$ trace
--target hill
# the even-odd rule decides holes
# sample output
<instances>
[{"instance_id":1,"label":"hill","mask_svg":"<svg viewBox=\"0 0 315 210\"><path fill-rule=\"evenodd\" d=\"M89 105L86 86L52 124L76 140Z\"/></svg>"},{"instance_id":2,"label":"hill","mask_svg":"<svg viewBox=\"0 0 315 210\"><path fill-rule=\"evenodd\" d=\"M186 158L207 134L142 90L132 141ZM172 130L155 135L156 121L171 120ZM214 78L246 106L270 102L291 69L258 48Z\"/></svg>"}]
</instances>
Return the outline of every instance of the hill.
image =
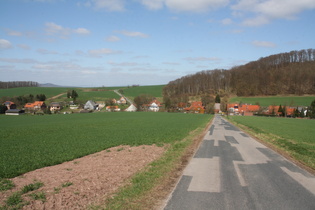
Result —
<instances>
[{"instance_id":1,"label":"hill","mask_svg":"<svg viewBox=\"0 0 315 210\"><path fill-rule=\"evenodd\" d=\"M236 94L238 96L266 96L282 94L282 95L291 94L297 95L310 94L315 94L315 49L307 49L309 50L294 51L268 56L228 70L223 69L209 70L202 71L192 75L188 75L168 83L163 90L163 95L170 98L186 95L191 96L207 94L217 94L221 92L232 94Z\"/></svg>"}]
</instances>

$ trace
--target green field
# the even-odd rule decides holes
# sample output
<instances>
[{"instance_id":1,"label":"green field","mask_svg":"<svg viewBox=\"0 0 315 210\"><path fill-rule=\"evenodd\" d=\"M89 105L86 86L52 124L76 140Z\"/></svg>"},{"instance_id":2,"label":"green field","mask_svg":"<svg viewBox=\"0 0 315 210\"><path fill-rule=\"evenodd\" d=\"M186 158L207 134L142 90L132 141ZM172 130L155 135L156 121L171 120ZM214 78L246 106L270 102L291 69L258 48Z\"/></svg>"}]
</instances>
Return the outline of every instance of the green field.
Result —
<instances>
[{"instance_id":1,"label":"green field","mask_svg":"<svg viewBox=\"0 0 315 210\"><path fill-rule=\"evenodd\" d=\"M233 121L238 123L244 125L249 128L257 134L259 138L262 137L262 138L267 137L266 140L270 142L279 148L286 151L291 155L298 160L303 162L307 165L315 169L315 120L300 119L282 118L258 117L230 116L232 117L228 117Z\"/></svg>"},{"instance_id":2,"label":"green field","mask_svg":"<svg viewBox=\"0 0 315 210\"><path fill-rule=\"evenodd\" d=\"M270 105L283 105L296 107L297 106L309 106L314 99L315 101L315 96L269 96L267 97L234 97L230 99L230 103L240 103L255 104L259 103L260 106L267 107Z\"/></svg>"},{"instance_id":3,"label":"green field","mask_svg":"<svg viewBox=\"0 0 315 210\"><path fill-rule=\"evenodd\" d=\"M151 95L155 97L162 98L162 90L165 85L157 85L155 86L149 86L129 87L131 88L123 87L109 87L93 88L89 88L53 87L28 87L18 88L4 89L0 89L0 98L5 96L9 97L22 96L31 94L35 96L38 94L45 94L47 99L52 98L50 97L56 96L64 92L64 94L55 99L49 101L47 102L58 101L69 101L66 96L66 92L73 89L76 90L79 96L77 100L81 101L82 103L88 100L100 101L104 101L108 99L112 99L113 98L118 99L121 97L112 90L118 89L116 90L122 89L124 95L132 99L137 96L143 94L147 94Z\"/></svg>"},{"instance_id":4,"label":"green field","mask_svg":"<svg viewBox=\"0 0 315 210\"><path fill-rule=\"evenodd\" d=\"M162 93L163 87L166 85L158 85L154 86L144 86L134 87L123 89L124 93L123 94L127 97L133 98L142 94L147 94L153 96L153 97L162 98Z\"/></svg>"},{"instance_id":5,"label":"green field","mask_svg":"<svg viewBox=\"0 0 315 210\"><path fill-rule=\"evenodd\" d=\"M31 94L35 96L38 94L45 94L47 98L49 98L57 95L62 93L66 93L70 88L66 88L52 87L54 88L46 87L22 87L20 88L1 89L0 90L0 98L6 96L11 97L28 95ZM75 89L75 88L71 88L73 89Z\"/></svg>"},{"instance_id":6,"label":"green field","mask_svg":"<svg viewBox=\"0 0 315 210\"><path fill-rule=\"evenodd\" d=\"M121 113L102 113L59 115L29 116L0 116L1 127L0 138L0 178L8 177L14 177L29 171L51 165L57 164L100 151L112 147L120 145L140 145L172 143L183 138L189 134L189 132L201 126L205 126L210 119L212 115L193 115L162 113L148 113L144 112L130 113Z\"/></svg>"}]
</instances>

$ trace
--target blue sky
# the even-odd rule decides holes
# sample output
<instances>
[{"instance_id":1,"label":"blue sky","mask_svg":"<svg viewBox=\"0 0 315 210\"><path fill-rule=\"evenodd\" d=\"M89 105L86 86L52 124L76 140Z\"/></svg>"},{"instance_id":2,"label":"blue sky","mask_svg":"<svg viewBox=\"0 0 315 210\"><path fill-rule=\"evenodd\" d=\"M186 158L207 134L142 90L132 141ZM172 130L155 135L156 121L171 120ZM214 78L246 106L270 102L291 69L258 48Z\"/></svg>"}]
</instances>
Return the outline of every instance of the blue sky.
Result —
<instances>
[{"instance_id":1,"label":"blue sky","mask_svg":"<svg viewBox=\"0 0 315 210\"><path fill-rule=\"evenodd\" d=\"M0 0L0 81L35 81L41 83L52 83L60 85L90 86L154 85L163 84L189 74L204 70L221 69L229 69L234 66L241 65L269 55L296 50L315 48L315 0L155 0Z\"/></svg>"}]
</instances>

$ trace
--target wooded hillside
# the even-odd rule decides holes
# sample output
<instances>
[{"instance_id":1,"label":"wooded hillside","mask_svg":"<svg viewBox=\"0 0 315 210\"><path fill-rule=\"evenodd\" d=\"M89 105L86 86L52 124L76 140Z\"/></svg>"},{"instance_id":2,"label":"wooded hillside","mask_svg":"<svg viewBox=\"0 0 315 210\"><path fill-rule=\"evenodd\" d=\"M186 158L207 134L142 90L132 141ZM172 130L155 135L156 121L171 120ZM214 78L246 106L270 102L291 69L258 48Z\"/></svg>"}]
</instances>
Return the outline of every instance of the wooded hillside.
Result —
<instances>
[{"instance_id":1,"label":"wooded hillside","mask_svg":"<svg viewBox=\"0 0 315 210\"><path fill-rule=\"evenodd\" d=\"M192 75L188 75L170 82L163 88L163 95L167 97L176 97L186 95L192 95L215 94L222 92L234 93L240 96L272 95L283 94L295 94L299 95L306 94L315 94L315 49L307 49L309 50L292 51L288 53L283 53L261 58L259 60L247 63L247 64L235 67L229 70L219 69L202 71Z\"/></svg>"}]
</instances>

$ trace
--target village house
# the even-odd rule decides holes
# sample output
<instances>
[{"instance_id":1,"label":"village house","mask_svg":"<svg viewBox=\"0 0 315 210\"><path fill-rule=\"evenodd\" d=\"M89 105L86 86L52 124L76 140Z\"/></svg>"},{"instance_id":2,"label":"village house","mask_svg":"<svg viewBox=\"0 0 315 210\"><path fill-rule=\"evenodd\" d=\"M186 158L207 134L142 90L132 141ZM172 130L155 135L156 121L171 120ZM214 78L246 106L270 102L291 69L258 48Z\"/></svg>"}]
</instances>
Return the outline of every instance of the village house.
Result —
<instances>
[{"instance_id":1,"label":"village house","mask_svg":"<svg viewBox=\"0 0 315 210\"><path fill-rule=\"evenodd\" d=\"M25 113L25 111L24 110L16 109L10 109L5 111L5 115L21 115Z\"/></svg>"},{"instance_id":2,"label":"village house","mask_svg":"<svg viewBox=\"0 0 315 210\"><path fill-rule=\"evenodd\" d=\"M148 104L144 105L145 106L148 108L148 111L158 112L161 106L163 106L160 104L162 103L157 100L155 99Z\"/></svg>"},{"instance_id":3,"label":"village house","mask_svg":"<svg viewBox=\"0 0 315 210\"><path fill-rule=\"evenodd\" d=\"M97 110L98 108L98 104L97 104L93 101L92 100L88 100L84 106L84 109L87 110Z\"/></svg>"},{"instance_id":4,"label":"village house","mask_svg":"<svg viewBox=\"0 0 315 210\"><path fill-rule=\"evenodd\" d=\"M260 109L260 107L259 105L243 104L233 103L235 104L228 104L228 107L227 107L230 114L239 115L247 116L251 116L258 113Z\"/></svg>"},{"instance_id":5,"label":"village house","mask_svg":"<svg viewBox=\"0 0 315 210\"><path fill-rule=\"evenodd\" d=\"M133 112L137 111L137 107L133 104L131 104L128 108L123 111L129 112Z\"/></svg>"},{"instance_id":6,"label":"village house","mask_svg":"<svg viewBox=\"0 0 315 210\"><path fill-rule=\"evenodd\" d=\"M106 111L110 112L114 111L115 112L119 112L121 109L117 106L106 106Z\"/></svg>"},{"instance_id":7,"label":"village house","mask_svg":"<svg viewBox=\"0 0 315 210\"><path fill-rule=\"evenodd\" d=\"M115 102L118 104L127 104L127 102L125 98L123 97L122 97L117 101Z\"/></svg>"},{"instance_id":8,"label":"village house","mask_svg":"<svg viewBox=\"0 0 315 210\"><path fill-rule=\"evenodd\" d=\"M46 105L44 101L36 101L33 103L29 103L25 104L24 108L26 109L24 110L34 111L46 109L47 106Z\"/></svg>"},{"instance_id":9,"label":"village house","mask_svg":"<svg viewBox=\"0 0 315 210\"><path fill-rule=\"evenodd\" d=\"M200 101L195 101L197 102L192 102L190 107L185 108L184 110L191 113L197 113L204 114L205 110L206 109L202 106L202 102Z\"/></svg>"},{"instance_id":10,"label":"village house","mask_svg":"<svg viewBox=\"0 0 315 210\"><path fill-rule=\"evenodd\" d=\"M58 102L52 102L50 105L50 110L51 112L60 111L62 108L61 104Z\"/></svg>"},{"instance_id":11,"label":"village house","mask_svg":"<svg viewBox=\"0 0 315 210\"><path fill-rule=\"evenodd\" d=\"M278 116L282 114L283 113L279 112L278 113L280 106L276 106L270 105L268 108L268 113L266 114L272 115L276 115ZM288 107L285 106L281 107L286 109L286 116L292 116L294 115L295 107Z\"/></svg>"},{"instance_id":12,"label":"village house","mask_svg":"<svg viewBox=\"0 0 315 210\"><path fill-rule=\"evenodd\" d=\"M6 106L8 110L12 109L16 109L16 104L14 102L10 101L6 101L2 104Z\"/></svg>"},{"instance_id":13,"label":"village house","mask_svg":"<svg viewBox=\"0 0 315 210\"><path fill-rule=\"evenodd\" d=\"M180 101L177 105L177 109L178 111L182 111L185 110L183 109L187 107L187 103L181 102Z\"/></svg>"}]
</instances>

